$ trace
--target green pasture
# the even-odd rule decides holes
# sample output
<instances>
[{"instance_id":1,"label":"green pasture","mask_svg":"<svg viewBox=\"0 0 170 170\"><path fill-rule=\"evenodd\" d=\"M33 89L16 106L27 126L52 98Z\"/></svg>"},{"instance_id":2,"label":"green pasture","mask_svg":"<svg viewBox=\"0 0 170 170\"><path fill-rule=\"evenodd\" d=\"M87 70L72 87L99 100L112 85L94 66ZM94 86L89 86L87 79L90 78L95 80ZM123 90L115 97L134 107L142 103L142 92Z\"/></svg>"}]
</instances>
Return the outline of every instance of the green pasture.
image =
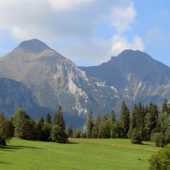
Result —
<instances>
[{"instance_id":1,"label":"green pasture","mask_svg":"<svg viewBox=\"0 0 170 170\"><path fill-rule=\"evenodd\" d=\"M49 142L29 141L13 138L8 145L8 146L0 148L0 170L72 170L70 169L84 170L143 170L147 169L149 165L148 160L151 156L156 153L159 148L156 148L153 143L145 141L143 145L139 145L131 144L130 140L124 139L69 139L70 142L67 144L61 144Z\"/></svg>"}]
</instances>

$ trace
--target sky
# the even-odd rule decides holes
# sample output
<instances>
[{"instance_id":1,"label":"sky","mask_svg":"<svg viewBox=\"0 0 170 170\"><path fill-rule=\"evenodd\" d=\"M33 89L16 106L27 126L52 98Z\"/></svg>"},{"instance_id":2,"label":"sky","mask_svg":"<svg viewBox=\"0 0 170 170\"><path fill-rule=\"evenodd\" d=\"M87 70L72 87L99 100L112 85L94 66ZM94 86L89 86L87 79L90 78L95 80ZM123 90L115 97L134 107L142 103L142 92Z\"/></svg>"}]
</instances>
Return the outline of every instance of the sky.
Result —
<instances>
[{"instance_id":1,"label":"sky","mask_svg":"<svg viewBox=\"0 0 170 170\"><path fill-rule=\"evenodd\" d=\"M58 0L18 0L12 1L10 0L0 1L0 57L1 57L10 52L23 41L36 38L42 41L65 57L72 61L79 66L89 66L98 65L109 60L112 56L116 56L124 50L127 49L139 50L145 52L155 59L169 66L170 66L170 0L141 0L143 1L135 0Z\"/></svg>"}]
</instances>

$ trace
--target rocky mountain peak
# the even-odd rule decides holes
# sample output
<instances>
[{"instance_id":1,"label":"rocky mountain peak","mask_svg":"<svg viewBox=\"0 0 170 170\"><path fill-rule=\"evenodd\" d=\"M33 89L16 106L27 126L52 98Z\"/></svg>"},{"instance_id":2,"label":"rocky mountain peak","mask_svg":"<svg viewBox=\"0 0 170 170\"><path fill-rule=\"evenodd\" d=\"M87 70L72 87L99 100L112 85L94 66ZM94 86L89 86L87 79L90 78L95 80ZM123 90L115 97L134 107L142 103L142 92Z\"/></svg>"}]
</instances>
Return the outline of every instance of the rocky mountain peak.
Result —
<instances>
[{"instance_id":1,"label":"rocky mountain peak","mask_svg":"<svg viewBox=\"0 0 170 170\"><path fill-rule=\"evenodd\" d=\"M29 52L37 54L41 53L46 50L53 50L46 45L46 44L41 41L37 39L31 39L33 40L24 41L20 43L19 47L25 52Z\"/></svg>"}]
</instances>

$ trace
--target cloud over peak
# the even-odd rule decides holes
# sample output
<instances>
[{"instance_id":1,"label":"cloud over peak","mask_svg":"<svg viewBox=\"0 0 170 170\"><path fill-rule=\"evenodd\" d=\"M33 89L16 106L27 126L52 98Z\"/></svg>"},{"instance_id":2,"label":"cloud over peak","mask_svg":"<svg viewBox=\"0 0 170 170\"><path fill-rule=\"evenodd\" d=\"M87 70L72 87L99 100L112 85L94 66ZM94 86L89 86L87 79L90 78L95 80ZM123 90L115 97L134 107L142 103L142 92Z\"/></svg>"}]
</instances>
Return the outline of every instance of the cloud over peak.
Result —
<instances>
[{"instance_id":1,"label":"cloud over peak","mask_svg":"<svg viewBox=\"0 0 170 170\"><path fill-rule=\"evenodd\" d=\"M1 22L0 26L0 30L8 30L14 39L24 40L36 38L48 43L59 44L65 44L61 47L53 46L54 48L67 57L72 60L87 60L95 63L95 56L98 56L100 62L107 59L102 58L107 55L111 55L115 53L121 52L122 49L129 47L137 48L140 50L144 48L142 41L139 37L134 37L134 41L130 43L127 38L123 37L123 33L129 29L130 29L130 24L133 24L136 16L136 11L131 0L114 0L110 1L96 0L36 0L14 0L16 1L7 0L5 1L0 1L0 18ZM95 34L96 29L98 24L99 25L105 23L107 28L105 31L107 35L107 29L111 28L114 30L111 37L109 39L105 39Z\"/></svg>"}]
</instances>

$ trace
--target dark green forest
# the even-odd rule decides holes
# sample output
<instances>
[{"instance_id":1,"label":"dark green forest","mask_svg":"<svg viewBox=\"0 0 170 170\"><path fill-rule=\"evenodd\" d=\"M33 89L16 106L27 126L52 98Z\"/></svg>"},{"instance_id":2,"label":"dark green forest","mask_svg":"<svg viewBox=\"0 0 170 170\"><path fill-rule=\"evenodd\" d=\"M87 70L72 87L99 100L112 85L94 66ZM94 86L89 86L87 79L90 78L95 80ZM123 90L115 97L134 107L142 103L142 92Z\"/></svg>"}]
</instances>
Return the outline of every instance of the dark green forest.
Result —
<instances>
[{"instance_id":1,"label":"dark green forest","mask_svg":"<svg viewBox=\"0 0 170 170\"><path fill-rule=\"evenodd\" d=\"M154 141L156 146L162 147L168 143L170 143L170 103L169 105L166 99L165 99L160 112L157 104L149 103L151 104L143 106L141 102L134 105L133 110L129 111L129 110L125 102L123 101L120 111L120 115L119 119L115 117L115 114L113 110L110 112L110 118L108 114L104 114L101 119L99 112L94 119L92 112L89 112L86 123L86 130L84 131L80 128L73 131L71 124L66 127L65 121L63 117L62 107L56 108L52 118L49 112L47 113L45 121L43 117L36 121L30 118L24 109L20 108L16 110L15 114L8 119L4 117L4 113L1 111L0 118L0 144L5 145L13 136L23 139L32 140L47 141L51 141L60 143L64 143L68 142L68 138L107 138L116 138L131 139L131 142L135 144L142 144L142 141Z\"/></svg>"}]
</instances>

